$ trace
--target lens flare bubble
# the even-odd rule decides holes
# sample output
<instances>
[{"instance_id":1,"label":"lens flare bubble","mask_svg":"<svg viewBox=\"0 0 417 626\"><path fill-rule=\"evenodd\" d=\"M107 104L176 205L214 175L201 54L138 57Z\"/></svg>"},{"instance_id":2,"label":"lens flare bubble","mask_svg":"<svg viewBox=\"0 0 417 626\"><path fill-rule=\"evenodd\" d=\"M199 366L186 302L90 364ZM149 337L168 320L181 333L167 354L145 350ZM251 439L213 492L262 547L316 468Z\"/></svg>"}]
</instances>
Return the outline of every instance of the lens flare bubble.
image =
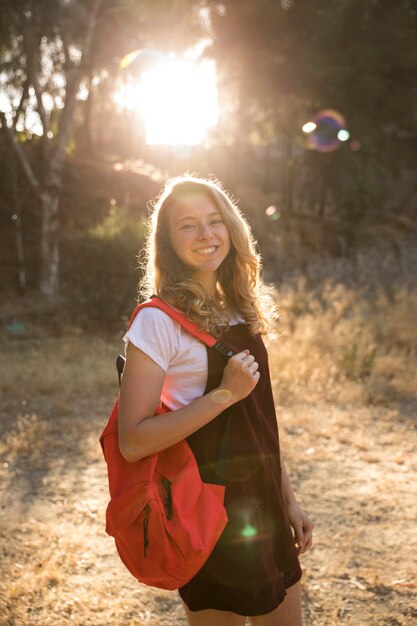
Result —
<instances>
[{"instance_id":1,"label":"lens flare bubble","mask_svg":"<svg viewBox=\"0 0 417 626\"><path fill-rule=\"evenodd\" d=\"M133 63L138 64L149 64L165 62L168 58L168 56L162 52L156 49L150 48L144 48L135 50L127 54L119 61L119 65L121 69L124 69Z\"/></svg>"},{"instance_id":2,"label":"lens flare bubble","mask_svg":"<svg viewBox=\"0 0 417 626\"><path fill-rule=\"evenodd\" d=\"M306 123L302 126L302 131L307 134L313 132L317 127L316 123L311 121Z\"/></svg>"},{"instance_id":3,"label":"lens flare bubble","mask_svg":"<svg viewBox=\"0 0 417 626\"><path fill-rule=\"evenodd\" d=\"M225 404L230 400L232 395L230 391L226 389L220 389L212 392L212 400L217 404Z\"/></svg>"},{"instance_id":4,"label":"lens flare bubble","mask_svg":"<svg viewBox=\"0 0 417 626\"><path fill-rule=\"evenodd\" d=\"M248 522L245 525L241 531L241 536L247 539L255 537L258 533L257 529Z\"/></svg>"},{"instance_id":5,"label":"lens flare bubble","mask_svg":"<svg viewBox=\"0 0 417 626\"><path fill-rule=\"evenodd\" d=\"M346 124L344 116L337 111L332 109L324 109L317 113L310 122L304 125L303 130L305 126L315 124L315 129L308 132L308 142L309 148L324 153L334 151L340 147L340 141L346 141L347 139L341 139L337 136L343 129L342 138L344 134L349 132L345 130Z\"/></svg>"},{"instance_id":6,"label":"lens flare bubble","mask_svg":"<svg viewBox=\"0 0 417 626\"><path fill-rule=\"evenodd\" d=\"M337 139L338 137L339 141L343 142L347 141L350 137L350 133L345 129L341 129L337 134Z\"/></svg>"},{"instance_id":7,"label":"lens flare bubble","mask_svg":"<svg viewBox=\"0 0 417 626\"><path fill-rule=\"evenodd\" d=\"M265 214L273 221L275 221L279 220L281 215L279 210L278 210L276 206L272 205L271 205L265 210Z\"/></svg>"}]
</instances>

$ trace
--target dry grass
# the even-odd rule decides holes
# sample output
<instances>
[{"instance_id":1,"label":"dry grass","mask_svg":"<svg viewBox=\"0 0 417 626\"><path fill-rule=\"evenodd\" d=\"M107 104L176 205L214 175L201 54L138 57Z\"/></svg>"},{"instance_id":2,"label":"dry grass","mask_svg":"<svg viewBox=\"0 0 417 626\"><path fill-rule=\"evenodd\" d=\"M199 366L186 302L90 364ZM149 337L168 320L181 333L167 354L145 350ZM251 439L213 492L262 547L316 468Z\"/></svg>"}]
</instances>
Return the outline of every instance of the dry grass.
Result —
<instances>
[{"instance_id":1,"label":"dry grass","mask_svg":"<svg viewBox=\"0 0 417 626\"><path fill-rule=\"evenodd\" d=\"M314 549L303 558L303 606L306 626L333 626L348 623L354 626L411 624L417 613L413 598L416 565L415 504L416 441L412 423L416 410L416 359L417 331L414 324L417 294L400 289L389 297L382 290L366 297L340 286L325 282L319 292L311 293L302 281L278 293L282 337L270 345L270 361L283 449L298 497L316 524ZM0 389L3 399L0 415L0 465L1 481L0 538L1 556L0 623L6 626L58 625L99 626L166 626L185 624L177 594L142 587L123 569L103 528L107 493L105 469L97 439L117 389L114 358L121 346L120 336L109 340L75 334L50 339L44 329L35 339L1 340Z\"/></svg>"},{"instance_id":2,"label":"dry grass","mask_svg":"<svg viewBox=\"0 0 417 626\"><path fill-rule=\"evenodd\" d=\"M382 288L374 294L365 296L343 286L326 281L316 293L306 290L304 280L300 279L294 288L281 290L277 297L280 312L279 339L270 362L277 391L281 402L285 403L300 400L314 403L320 401L386 406L408 394L413 395L417 386L417 326L414 321L417 308L417 292L410 292L403 288L393 293L390 300Z\"/></svg>"},{"instance_id":3,"label":"dry grass","mask_svg":"<svg viewBox=\"0 0 417 626\"><path fill-rule=\"evenodd\" d=\"M1 369L0 394L18 394L24 397L47 396L51 394L58 395L62 397L78 395L80 398L97 393L115 383L114 359L117 350L121 348L120 342L114 341L110 343L99 337L90 338L78 334L61 337L36 339L6 343L2 347L2 353L5 358Z\"/></svg>"}]
</instances>

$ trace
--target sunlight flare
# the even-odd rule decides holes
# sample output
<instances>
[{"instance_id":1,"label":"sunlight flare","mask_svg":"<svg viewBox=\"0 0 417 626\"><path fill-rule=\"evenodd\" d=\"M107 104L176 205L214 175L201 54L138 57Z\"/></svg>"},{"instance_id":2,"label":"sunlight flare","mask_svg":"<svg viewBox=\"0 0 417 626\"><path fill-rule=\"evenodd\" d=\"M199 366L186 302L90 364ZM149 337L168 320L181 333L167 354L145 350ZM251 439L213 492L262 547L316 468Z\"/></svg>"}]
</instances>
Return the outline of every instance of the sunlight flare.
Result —
<instances>
[{"instance_id":1,"label":"sunlight flare","mask_svg":"<svg viewBox=\"0 0 417 626\"><path fill-rule=\"evenodd\" d=\"M197 145L204 142L210 129L216 125L219 115L216 66L214 62L207 60L199 61L191 59L176 60L173 55L141 72L137 83L126 84L115 93L114 98L119 105L137 111L144 123L147 145Z\"/></svg>"}]
</instances>

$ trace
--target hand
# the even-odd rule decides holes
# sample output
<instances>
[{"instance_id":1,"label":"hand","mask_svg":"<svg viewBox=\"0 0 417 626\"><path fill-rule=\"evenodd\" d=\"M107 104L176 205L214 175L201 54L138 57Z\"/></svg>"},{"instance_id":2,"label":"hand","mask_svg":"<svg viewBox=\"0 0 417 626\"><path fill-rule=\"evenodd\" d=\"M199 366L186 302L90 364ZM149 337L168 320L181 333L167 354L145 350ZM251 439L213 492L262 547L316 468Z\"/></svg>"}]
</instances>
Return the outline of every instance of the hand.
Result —
<instances>
[{"instance_id":1,"label":"hand","mask_svg":"<svg viewBox=\"0 0 417 626\"><path fill-rule=\"evenodd\" d=\"M255 360L254 356L250 354L248 350L244 350L230 358L224 370L222 380L218 390L228 391L230 395L231 403L234 403L248 396L254 388L259 380L260 376L258 369L258 364Z\"/></svg>"},{"instance_id":2,"label":"hand","mask_svg":"<svg viewBox=\"0 0 417 626\"><path fill-rule=\"evenodd\" d=\"M306 553L312 546L312 532L314 528L314 524L301 509L297 502L293 502L287 506L287 512L290 523L294 531L296 544L299 555Z\"/></svg>"}]
</instances>

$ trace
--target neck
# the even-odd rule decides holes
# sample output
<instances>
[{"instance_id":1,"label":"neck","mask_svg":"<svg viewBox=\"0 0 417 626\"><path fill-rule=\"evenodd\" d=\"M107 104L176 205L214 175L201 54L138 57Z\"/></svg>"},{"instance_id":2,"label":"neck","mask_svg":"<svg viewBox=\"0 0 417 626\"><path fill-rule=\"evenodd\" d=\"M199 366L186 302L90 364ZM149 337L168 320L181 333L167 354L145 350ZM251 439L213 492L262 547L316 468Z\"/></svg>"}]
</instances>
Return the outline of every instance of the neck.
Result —
<instances>
[{"instance_id":1,"label":"neck","mask_svg":"<svg viewBox=\"0 0 417 626\"><path fill-rule=\"evenodd\" d=\"M208 297L214 297L216 294L217 274L213 273L198 272L193 275L194 280L200 283Z\"/></svg>"}]
</instances>

